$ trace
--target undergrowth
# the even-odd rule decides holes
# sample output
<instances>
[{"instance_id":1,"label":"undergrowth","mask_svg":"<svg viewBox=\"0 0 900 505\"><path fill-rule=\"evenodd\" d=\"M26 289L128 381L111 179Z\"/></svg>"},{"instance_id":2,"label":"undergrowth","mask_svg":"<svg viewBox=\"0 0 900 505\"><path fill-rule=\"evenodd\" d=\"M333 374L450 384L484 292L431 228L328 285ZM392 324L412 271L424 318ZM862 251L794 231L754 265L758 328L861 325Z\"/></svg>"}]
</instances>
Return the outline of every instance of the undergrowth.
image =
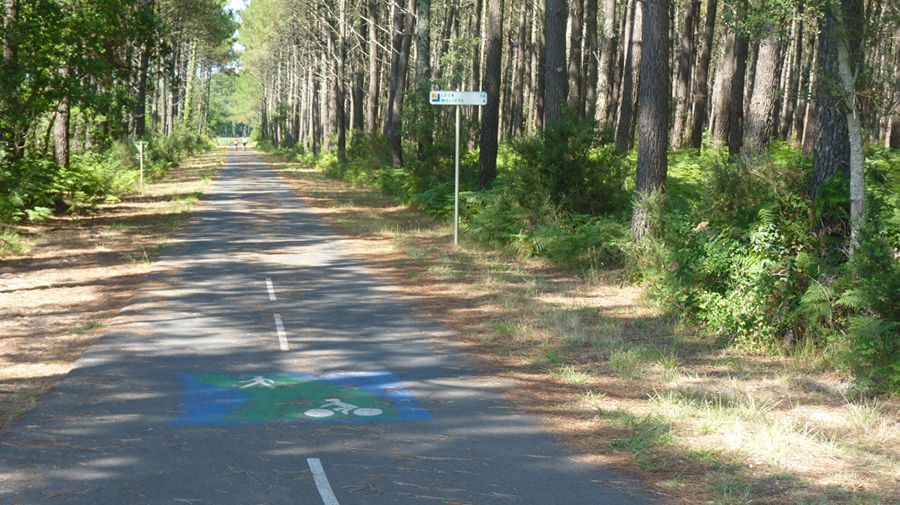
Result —
<instances>
[{"instance_id":1,"label":"undergrowth","mask_svg":"<svg viewBox=\"0 0 900 505\"><path fill-rule=\"evenodd\" d=\"M129 142L115 142L76 154L67 168L48 159L27 153L15 162L7 156L0 165L0 223L9 224L26 221L39 222L55 214L92 212L98 204L116 201L118 196L139 189L139 164L134 146ZM192 132L180 130L171 135L156 137L150 141L145 154L144 175L146 182L160 178L172 167L185 158L210 147L208 140ZM3 231L2 250L14 252L18 247L13 231Z\"/></svg>"},{"instance_id":2,"label":"undergrowth","mask_svg":"<svg viewBox=\"0 0 900 505\"><path fill-rule=\"evenodd\" d=\"M636 244L629 235L635 155L619 156L589 125L566 122L555 131L500 146L497 177L490 189L481 191L477 182L478 151L466 153L461 162L461 219L466 237L528 257L541 257L567 268L588 270L621 268L648 286L653 301L719 339L722 344L752 353L816 353L826 358L830 367L854 375L859 391L900 392L900 339L896 339L900 317L900 270L897 259L900 245L900 153L872 148L866 158L868 219L859 248L850 256L846 239L849 205L848 182L838 176L829 181L816 199L809 195L811 160L801 152L781 143L774 143L767 156L748 166L715 149L679 151L671 154L666 194L648 202L656 233ZM379 136L355 137L351 143L346 164L331 154L314 156L300 148L275 150L280 156L314 165L332 178L374 188L432 216L451 216L453 208L452 152L439 152L423 163L410 151L403 167L390 166L384 141Z\"/></svg>"}]
</instances>

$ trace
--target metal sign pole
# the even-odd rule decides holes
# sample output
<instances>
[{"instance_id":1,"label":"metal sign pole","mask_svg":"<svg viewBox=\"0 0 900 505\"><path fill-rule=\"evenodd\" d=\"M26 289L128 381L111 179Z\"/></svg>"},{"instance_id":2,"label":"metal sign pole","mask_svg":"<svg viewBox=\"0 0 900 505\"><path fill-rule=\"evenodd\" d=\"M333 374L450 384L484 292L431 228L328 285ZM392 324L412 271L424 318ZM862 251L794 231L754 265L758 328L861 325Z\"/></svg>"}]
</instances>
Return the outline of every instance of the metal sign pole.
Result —
<instances>
[{"instance_id":1,"label":"metal sign pole","mask_svg":"<svg viewBox=\"0 0 900 505\"><path fill-rule=\"evenodd\" d=\"M430 93L430 104L435 105L452 105L456 107L455 153L454 164L454 176L455 180L454 193L454 209L453 240L454 246L458 246L459 240L459 220L460 156L459 152L460 136L460 107L464 105L469 105L482 106L487 104L487 93L481 92L445 91L433 90Z\"/></svg>"},{"instance_id":2,"label":"metal sign pole","mask_svg":"<svg viewBox=\"0 0 900 505\"><path fill-rule=\"evenodd\" d=\"M139 148L140 158L140 189L142 193L144 190L144 145L145 144L141 143Z\"/></svg>"},{"instance_id":3,"label":"metal sign pole","mask_svg":"<svg viewBox=\"0 0 900 505\"><path fill-rule=\"evenodd\" d=\"M133 143L138 150L139 154L139 165L140 169L139 174L139 181L140 185L139 188L140 192L144 192L144 154L145 148L148 144L148 141L137 141Z\"/></svg>"},{"instance_id":4,"label":"metal sign pole","mask_svg":"<svg viewBox=\"0 0 900 505\"><path fill-rule=\"evenodd\" d=\"M459 211L459 180L460 176L459 163L460 124L460 106L458 105L455 112L456 114L455 148L455 181L454 204L454 245L458 246Z\"/></svg>"}]
</instances>

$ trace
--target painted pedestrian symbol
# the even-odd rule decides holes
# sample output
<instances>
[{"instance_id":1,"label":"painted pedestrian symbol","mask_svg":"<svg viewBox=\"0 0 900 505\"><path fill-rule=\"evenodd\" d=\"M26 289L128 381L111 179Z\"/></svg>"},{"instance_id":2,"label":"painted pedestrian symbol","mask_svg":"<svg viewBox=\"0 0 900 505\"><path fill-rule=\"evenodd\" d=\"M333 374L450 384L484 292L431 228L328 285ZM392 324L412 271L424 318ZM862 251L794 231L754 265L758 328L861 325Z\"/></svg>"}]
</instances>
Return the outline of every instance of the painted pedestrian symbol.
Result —
<instances>
[{"instance_id":1,"label":"painted pedestrian symbol","mask_svg":"<svg viewBox=\"0 0 900 505\"><path fill-rule=\"evenodd\" d=\"M262 376L256 376L252 379L241 381L241 383L246 383L239 388L244 389L252 387L259 386L269 388L275 388L275 382Z\"/></svg>"},{"instance_id":2,"label":"painted pedestrian symbol","mask_svg":"<svg viewBox=\"0 0 900 505\"><path fill-rule=\"evenodd\" d=\"M335 398L328 398L323 405L318 408L305 411L304 415L315 418L321 418L333 416L337 412L347 415L353 414L357 416L366 417L377 416L383 413L382 409L374 408L367 408L343 402L339 399Z\"/></svg>"},{"instance_id":3,"label":"painted pedestrian symbol","mask_svg":"<svg viewBox=\"0 0 900 505\"><path fill-rule=\"evenodd\" d=\"M288 373L237 376L233 375L184 375L183 409L174 424L222 424L276 422L369 422L431 419L431 413L419 407L412 394L394 375L386 372L351 373L315 375Z\"/></svg>"}]
</instances>

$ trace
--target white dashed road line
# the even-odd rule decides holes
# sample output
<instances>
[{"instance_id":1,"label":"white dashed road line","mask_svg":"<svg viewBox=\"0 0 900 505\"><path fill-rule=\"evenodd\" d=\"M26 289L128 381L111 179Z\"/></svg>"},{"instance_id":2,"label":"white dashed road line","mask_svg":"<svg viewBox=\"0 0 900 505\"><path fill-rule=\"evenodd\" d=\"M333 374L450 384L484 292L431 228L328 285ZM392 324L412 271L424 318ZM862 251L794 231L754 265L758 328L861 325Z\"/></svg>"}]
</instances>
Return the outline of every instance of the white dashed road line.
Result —
<instances>
[{"instance_id":1,"label":"white dashed road line","mask_svg":"<svg viewBox=\"0 0 900 505\"><path fill-rule=\"evenodd\" d=\"M271 278L266 278L266 281L267 289L270 301L277 301L276 295L275 293L273 284Z\"/></svg>"},{"instance_id":2,"label":"white dashed road line","mask_svg":"<svg viewBox=\"0 0 900 505\"><path fill-rule=\"evenodd\" d=\"M317 488L324 504L325 505L339 505L326 476L320 460L317 458L308 458L308 464L313 476Z\"/></svg>"},{"instance_id":3,"label":"white dashed road line","mask_svg":"<svg viewBox=\"0 0 900 505\"><path fill-rule=\"evenodd\" d=\"M288 343L282 319L279 314L274 314L274 319L280 347L281 351L288 351L289 349Z\"/></svg>"}]
</instances>

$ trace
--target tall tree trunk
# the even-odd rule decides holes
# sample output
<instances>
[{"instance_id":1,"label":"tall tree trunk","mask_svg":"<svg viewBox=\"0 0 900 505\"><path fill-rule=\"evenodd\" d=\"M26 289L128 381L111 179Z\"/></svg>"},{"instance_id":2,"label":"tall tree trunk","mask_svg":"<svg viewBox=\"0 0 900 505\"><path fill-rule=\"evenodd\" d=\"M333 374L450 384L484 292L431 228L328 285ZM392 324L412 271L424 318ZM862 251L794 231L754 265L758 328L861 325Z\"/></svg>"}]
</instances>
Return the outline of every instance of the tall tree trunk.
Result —
<instances>
[{"instance_id":1,"label":"tall tree trunk","mask_svg":"<svg viewBox=\"0 0 900 505\"><path fill-rule=\"evenodd\" d=\"M894 88L893 93L894 99L893 101L894 109L889 119L889 130L885 140L886 147L894 149L900 149L900 27L895 34L896 40L893 52L895 60L894 67Z\"/></svg>"},{"instance_id":2,"label":"tall tree trunk","mask_svg":"<svg viewBox=\"0 0 900 505\"><path fill-rule=\"evenodd\" d=\"M690 0L686 3L677 66L677 78L675 92L675 109L672 139L672 146L675 150L681 147L684 139L684 132L689 106L689 99L692 58L695 50L694 35L695 19L699 14L700 0Z\"/></svg>"},{"instance_id":3,"label":"tall tree trunk","mask_svg":"<svg viewBox=\"0 0 900 505\"><path fill-rule=\"evenodd\" d=\"M559 123L563 118L562 110L568 93L567 88L568 83L566 73L566 29L567 7L565 0L545 0L545 19L544 28L545 50L544 108L545 128Z\"/></svg>"},{"instance_id":4,"label":"tall tree trunk","mask_svg":"<svg viewBox=\"0 0 900 505\"><path fill-rule=\"evenodd\" d=\"M600 126L608 126L608 119L611 100L611 82L615 82L613 76L616 64L616 50L614 28L615 30L615 0L603 0L603 21L600 42L600 57L597 81L597 102L595 118Z\"/></svg>"},{"instance_id":5,"label":"tall tree trunk","mask_svg":"<svg viewBox=\"0 0 900 505\"><path fill-rule=\"evenodd\" d=\"M630 39L630 24L633 18L632 9L633 3L628 0L624 0L625 15L617 16L622 19L617 25L615 34L611 44L610 77L612 84L609 89L610 97L607 113L606 123L614 129L618 122L622 87L620 83L624 82L625 62L628 50L628 43Z\"/></svg>"},{"instance_id":6,"label":"tall tree trunk","mask_svg":"<svg viewBox=\"0 0 900 505\"><path fill-rule=\"evenodd\" d=\"M159 115L160 93L160 85L159 80L155 76L153 80L154 88L152 92L151 105L151 134L156 135L159 131L159 121L160 119ZM156 74L154 71L154 77Z\"/></svg>"},{"instance_id":7,"label":"tall tree trunk","mask_svg":"<svg viewBox=\"0 0 900 505\"><path fill-rule=\"evenodd\" d=\"M70 98L67 91L65 96L61 98L57 106L53 126L54 158L56 163L62 166L68 167L70 163L70 144L69 140L70 124ZM63 66L58 70L58 74L61 80L66 81L70 75L70 71L68 66Z\"/></svg>"},{"instance_id":8,"label":"tall tree trunk","mask_svg":"<svg viewBox=\"0 0 900 505\"><path fill-rule=\"evenodd\" d=\"M459 21L459 6L460 0L449 0L447 7L447 12L444 18L444 24L441 33L439 50L438 54L441 55L447 54L450 46L451 37L453 36L454 27L458 27ZM433 71L435 81L440 81L443 77L443 73L444 69L442 65L438 64Z\"/></svg>"},{"instance_id":9,"label":"tall tree trunk","mask_svg":"<svg viewBox=\"0 0 900 505\"><path fill-rule=\"evenodd\" d=\"M723 52L719 67L719 75L716 83L714 119L712 131L713 141L720 145L727 145L732 154L737 154L740 150L742 139L743 104L748 51L748 41L745 36L737 34L734 29L730 29L726 36ZM739 8L741 12L745 9Z\"/></svg>"},{"instance_id":10,"label":"tall tree trunk","mask_svg":"<svg viewBox=\"0 0 900 505\"><path fill-rule=\"evenodd\" d=\"M800 84L801 62L803 48L804 32L804 24L801 18L802 11L798 11L795 15L793 20L791 54L787 72L788 76L785 88L786 92L784 98L778 131L779 138L787 140L790 136L796 110Z\"/></svg>"},{"instance_id":11,"label":"tall tree trunk","mask_svg":"<svg viewBox=\"0 0 900 505\"><path fill-rule=\"evenodd\" d=\"M817 77L816 92L816 135L813 153L813 173L811 183L811 193L817 197L824 183L839 172L850 178L851 148L847 110L855 110L855 102L853 109L848 108L844 95L848 84L852 86L854 82L844 83L842 73L846 70L851 77L857 73L862 62L861 47L863 36L863 5L861 0L843 0L827 10L820 22L818 65L821 74ZM841 61L841 52L847 50L846 61ZM846 63L851 66L850 70L840 68ZM835 87L845 87L844 92L836 91Z\"/></svg>"},{"instance_id":12,"label":"tall tree trunk","mask_svg":"<svg viewBox=\"0 0 900 505\"><path fill-rule=\"evenodd\" d=\"M378 120L378 101L380 93L379 65L378 54L378 38L377 34L379 25L378 18L378 0L368 0L367 4L368 24L369 28L368 55L368 96L366 124L366 129L369 134L376 132Z\"/></svg>"},{"instance_id":13,"label":"tall tree trunk","mask_svg":"<svg viewBox=\"0 0 900 505\"><path fill-rule=\"evenodd\" d=\"M716 20L716 16L718 0L706 0L706 16L703 39L699 58L697 62L693 88L693 110L691 115L690 138L690 145L698 150L701 146L703 130L707 120L707 105L709 101L709 70L711 59Z\"/></svg>"},{"instance_id":14,"label":"tall tree trunk","mask_svg":"<svg viewBox=\"0 0 900 505\"><path fill-rule=\"evenodd\" d=\"M571 9L569 14L570 22L570 30L568 58L568 80L569 86L568 105L572 112L579 118L583 116L583 81L582 70L583 66L582 55L583 20L584 0L570 0Z\"/></svg>"},{"instance_id":15,"label":"tall tree trunk","mask_svg":"<svg viewBox=\"0 0 900 505\"><path fill-rule=\"evenodd\" d=\"M597 96L598 64L599 57L597 43L598 33L598 0L586 0L585 7L585 15L586 21L584 42L585 52L584 57L586 61L585 68L585 111L583 115L585 118L592 119L596 116Z\"/></svg>"},{"instance_id":16,"label":"tall tree trunk","mask_svg":"<svg viewBox=\"0 0 900 505\"><path fill-rule=\"evenodd\" d=\"M861 64L862 34L848 27L840 5L830 8L834 21L834 29L836 37L838 72L843 89L843 97L847 122L849 150L850 194L850 207L851 252L858 248L860 237L860 233L865 223L865 183L863 142L861 132L862 128L856 100L856 82L858 73L854 71L851 59L855 56L857 60L857 72ZM861 10L862 2L858 0L844 0L847 10L855 14ZM856 54L851 53L851 37L856 40Z\"/></svg>"},{"instance_id":17,"label":"tall tree trunk","mask_svg":"<svg viewBox=\"0 0 900 505\"><path fill-rule=\"evenodd\" d=\"M364 128L365 124L364 99L365 93L364 88L365 84L364 65L366 56L368 53L368 34L369 28L367 15L360 15L358 20L359 38L359 50L355 52L351 59L353 67L352 72L353 76L352 99L352 114L351 127L354 132L355 138ZM378 28L373 26L371 29L375 30Z\"/></svg>"},{"instance_id":18,"label":"tall tree trunk","mask_svg":"<svg viewBox=\"0 0 900 505\"><path fill-rule=\"evenodd\" d=\"M643 49L641 74L645 76L659 76L659 78L648 78L640 79L640 92L638 124L639 139L635 199L632 221L632 230L636 240L642 240L650 231L650 217L647 212L645 200L653 193L664 190L667 173L667 163L670 85L669 48L669 0L644 0L645 10L643 14Z\"/></svg>"},{"instance_id":19,"label":"tall tree trunk","mask_svg":"<svg viewBox=\"0 0 900 505\"><path fill-rule=\"evenodd\" d=\"M431 41L430 37L431 23L431 0L416 0L417 33L416 38L416 100L421 103L422 124L418 132L418 143L417 147L418 157L420 161L426 160L433 143L433 114L427 98L428 92L431 88Z\"/></svg>"},{"instance_id":20,"label":"tall tree trunk","mask_svg":"<svg viewBox=\"0 0 900 505\"><path fill-rule=\"evenodd\" d=\"M3 62L9 69L16 63L17 53L17 45L15 27L18 15L18 0L4 0L3 33Z\"/></svg>"},{"instance_id":21,"label":"tall tree trunk","mask_svg":"<svg viewBox=\"0 0 900 505\"><path fill-rule=\"evenodd\" d=\"M311 68L309 76L311 93L310 94L310 121L312 133L312 151L314 155L318 156L321 150L322 135L320 103L321 96L320 81L315 76L315 70Z\"/></svg>"},{"instance_id":22,"label":"tall tree trunk","mask_svg":"<svg viewBox=\"0 0 900 505\"><path fill-rule=\"evenodd\" d=\"M4 10L2 21L2 31L0 36L2 44L2 60L0 66L0 71L3 75L4 82L0 83L0 92L6 93L6 87L12 88L19 81L18 74L16 27L18 16L18 0L4 0L3 6ZM20 138L21 133L17 127L13 126L8 129L0 128L0 149L4 149L9 159L14 161L19 159L22 154L20 147ZM8 76L16 76L14 83Z\"/></svg>"},{"instance_id":23,"label":"tall tree trunk","mask_svg":"<svg viewBox=\"0 0 900 505\"><path fill-rule=\"evenodd\" d=\"M197 47L197 42L191 39L191 47L189 60L187 70L184 99L183 118L183 124L191 129L194 125L192 116L194 107L194 100L196 92L196 83Z\"/></svg>"},{"instance_id":24,"label":"tall tree trunk","mask_svg":"<svg viewBox=\"0 0 900 505\"><path fill-rule=\"evenodd\" d=\"M146 133L146 113L147 93L149 72L150 70L149 66L152 47L149 41L144 47L141 54L140 59L138 83L138 91L133 112L135 125L134 134L136 138L143 138Z\"/></svg>"},{"instance_id":25,"label":"tall tree trunk","mask_svg":"<svg viewBox=\"0 0 900 505\"><path fill-rule=\"evenodd\" d=\"M395 126L393 117L394 109L394 102L397 96L397 91L396 82L399 77L401 62L401 55L404 36L405 19L403 13L403 0L395 0L392 9L391 34L391 58L389 79L387 85L387 104L385 112L383 133L387 140L389 145L393 142L391 137L394 133ZM405 67L403 71L405 74Z\"/></svg>"},{"instance_id":26,"label":"tall tree trunk","mask_svg":"<svg viewBox=\"0 0 900 505\"><path fill-rule=\"evenodd\" d=\"M511 117L508 130L509 137L517 137L522 134L524 127L524 114L528 92L526 82L526 62L528 55L527 38L529 27L529 3L525 2L522 7L519 19L515 66L515 70L511 87Z\"/></svg>"},{"instance_id":27,"label":"tall tree trunk","mask_svg":"<svg viewBox=\"0 0 900 505\"><path fill-rule=\"evenodd\" d=\"M532 89L530 112L531 116L530 127L533 131L543 131L545 112L544 103L546 66L545 61L545 47L540 22L543 17L543 11L539 2L535 2L532 20L531 45L531 69L530 69Z\"/></svg>"},{"instance_id":28,"label":"tall tree trunk","mask_svg":"<svg viewBox=\"0 0 900 505\"><path fill-rule=\"evenodd\" d=\"M807 98L815 96L817 77L820 72L816 67L818 60L818 53L819 47L817 34L809 38L806 60L804 67L800 89L803 97L798 102L798 111L795 121L795 127L798 142L806 154L811 155L815 137L815 101Z\"/></svg>"},{"instance_id":29,"label":"tall tree trunk","mask_svg":"<svg viewBox=\"0 0 900 505\"><path fill-rule=\"evenodd\" d=\"M630 37L626 39L626 53L619 106L618 119L616 129L615 148L618 153L626 153L632 149L634 142L634 133L635 123L634 118L639 98L639 88L641 69L642 47L642 37L643 25L642 21L643 1L632 0L632 15ZM668 79L668 75L658 77L662 79Z\"/></svg>"},{"instance_id":30,"label":"tall tree trunk","mask_svg":"<svg viewBox=\"0 0 900 505\"><path fill-rule=\"evenodd\" d=\"M838 52L834 22L834 17L825 15L820 21L820 28L817 66L820 73L816 79L815 94L815 137L813 149L813 172L811 182L811 191L814 196L818 196L819 190L828 179L839 173L849 176L849 163L850 151L848 126L841 98L834 90L838 75Z\"/></svg>"},{"instance_id":31,"label":"tall tree trunk","mask_svg":"<svg viewBox=\"0 0 900 505\"><path fill-rule=\"evenodd\" d=\"M743 158L749 159L763 152L767 149L772 130L775 101L776 83L778 75L778 63L781 57L780 44L776 34L776 27L769 25L766 30L767 36L761 42L759 47L754 78L753 92L747 114L744 139L741 154Z\"/></svg>"},{"instance_id":32,"label":"tall tree trunk","mask_svg":"<svg viewBox=\"0 0 900 505\"><path fill-rule=\"evenodd\" d=\"M334 44L337 54L335 59L336 69L334 92L334 98L337 133L337 148L338 160L342 163L346 162L346 135L345 86L345 74L347 53L346 42L346 0L338 0L338 17Z\"/></svg>"},{"instance_id":33,"label":"tall tree trunk","mask_svg":"<svg viewBox=\"0 0 900 505\"><path fill-rule=\"evenodd\" d=\"M482 55L482 29L484 6L484 0L475 0L474 9L475 7L472 31L476 46L475 56L473 59L471 70L471 80L470 89L474 90L480 88L482 80L481 77Z\"/></svg>"},{"instance_id":34,"label":"tall tree trunk","mask_svg":"<svg viewBox=\"0 0 900 505\"><path fill-rule=\"evenodd\" d=\"M395 25L400 27L399 41L395 41L400 48L392 65L388 120L385 131L391 154L392 163L396 166L401 166L403 162L402 141L402 112L404 92L406 87L407 72L414 20L412 15L408 16L402 13L403 7L402 0L397 0L396 8L398 13L395 17ZM409 5L407 9L411 13L414 9L414 0L409 0Z\"/></svg>"},{"instance_id":35,"label":"tall tree trunk","mask_svg":"<svg viewBox=\"0 0 900 505\"><path fill-rule=\"evenodd\" d=\"M489 188L496 176L496 167L498 146L499 98L501 86L500 77L502 50L503 24L503 2L497 1L489 1L487 11L487 20L485 37L486 49L486 63L483 84L483 90L488 94L488 103L484 108L482 119L480 145L479 174L480 186L484 189Z\"/></svg>"}]
</instances>

